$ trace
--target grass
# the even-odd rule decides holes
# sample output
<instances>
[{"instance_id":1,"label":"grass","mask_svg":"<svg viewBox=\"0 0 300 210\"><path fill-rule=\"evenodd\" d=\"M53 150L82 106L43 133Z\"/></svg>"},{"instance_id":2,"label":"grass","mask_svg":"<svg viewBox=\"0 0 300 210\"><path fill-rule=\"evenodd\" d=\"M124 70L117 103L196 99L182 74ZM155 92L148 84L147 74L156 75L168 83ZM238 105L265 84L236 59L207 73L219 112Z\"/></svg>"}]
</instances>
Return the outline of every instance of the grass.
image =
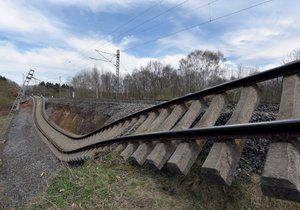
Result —
<instances>
[{"instance_id":1,"label":"grass","mask_svg":"<svg viewBox=\"0 0 300 210\"><path fill-rule=\"evenodd\" d=\"M157 172L146 167L139 167L133 166L119 159L117 155L113 153L103 156L101 160L88 161L81 167L74 168L62 167L52 181L52 183L46 192L36 198L26 209L67 209L71 208L80 209L184 209L290 209L300 209L300 204L264 197L261 192L260 187L260 178L256 175L247 176L240 180L234 182L230 188L225 188L208 184L202 180L199 172L201 167L201 161L199 161L188 176L175 176L165 172Z\"/></svg>"}]
</instances>

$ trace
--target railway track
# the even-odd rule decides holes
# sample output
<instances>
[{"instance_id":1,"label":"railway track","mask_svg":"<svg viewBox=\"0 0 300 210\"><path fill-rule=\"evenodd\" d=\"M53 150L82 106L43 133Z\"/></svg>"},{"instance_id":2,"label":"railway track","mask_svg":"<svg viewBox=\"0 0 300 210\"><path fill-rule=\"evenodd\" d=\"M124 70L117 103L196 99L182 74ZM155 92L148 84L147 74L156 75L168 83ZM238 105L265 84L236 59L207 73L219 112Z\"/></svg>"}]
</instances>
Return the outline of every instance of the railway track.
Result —
<instances>
[{"instance_id":1,"label":"railway track","mask_svg":"<svg viewBox=\"0 0 300 210\"><path fill-rule=\"evenodd\" d=\"M84 135L74 135L63 130L48 120L45 110L45 103L42 97L34 97L34 121L38 133L54 154L62 161L77 161L95 157L103 151L116 150L125 160L129 159L140 165L148 164L160 170L164 167L175 173L187 174L196 160L205 142L209 138L216 139L202 167L201 173L204 179L215 184L230 186L234 178L234 172L239 163L240 158L246 139L252 136L261 137L272 137L273 141L270 144L262 176L262 190L265 195L300 202L300 146L299 142L300 132L300 62L294 62L253 75L168 101L133 114L101 128L94 132ZM269 80L282 77L282 93L280 107L277 120L269 122L249 123L251 117L260 100L261 88L260 83ZM229 120L222 126L214 126L227 103L227 93L240 88L240 98Z\"/></svg>"}]
</instances>

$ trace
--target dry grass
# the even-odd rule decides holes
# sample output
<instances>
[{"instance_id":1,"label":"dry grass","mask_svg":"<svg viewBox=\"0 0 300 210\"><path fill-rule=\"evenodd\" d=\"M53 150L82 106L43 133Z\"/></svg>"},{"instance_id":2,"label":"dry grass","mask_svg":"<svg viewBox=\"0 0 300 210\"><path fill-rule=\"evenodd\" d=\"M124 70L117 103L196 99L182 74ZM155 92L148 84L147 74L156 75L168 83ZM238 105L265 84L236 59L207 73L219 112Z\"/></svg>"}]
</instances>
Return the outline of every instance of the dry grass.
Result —
<instances>
[{"instance_id":1,"label":"dry grass","mask_svg":"<svg viewBox=\"0 0 300 210\"><path fill-rule=\"evenodd\" d=\"M28 209L67 209L71 208L84 209L139 209L143 208L148 209L272 209L300 209L300 204L264 197L261 192L260 187L260 178L255 174L234 182L230 188L226 189L222 187L208 184L202 180L199 172L201 167L201 161L199 161L188 176L177 176L164 172L156 172L145 167L136 167L122 161L114 154L105 155L101 160L86 162L82 167L72 168L62 168L55 177L47 192L40 196L28 206Z\"/></svg>"}]
</instances>

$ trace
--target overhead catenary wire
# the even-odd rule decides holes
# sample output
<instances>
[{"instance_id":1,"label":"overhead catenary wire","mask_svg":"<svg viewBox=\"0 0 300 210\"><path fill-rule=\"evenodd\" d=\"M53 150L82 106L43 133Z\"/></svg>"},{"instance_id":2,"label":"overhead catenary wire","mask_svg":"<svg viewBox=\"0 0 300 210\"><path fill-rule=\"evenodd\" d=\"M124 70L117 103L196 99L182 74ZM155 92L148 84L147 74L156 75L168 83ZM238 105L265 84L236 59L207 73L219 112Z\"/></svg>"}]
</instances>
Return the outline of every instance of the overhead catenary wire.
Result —
<instances>
[{"instance_id":1,"label":"overhead catenary wire","mask_svg":"<svg viewBox=\"0 0 300 210\"><path fill-rule=\"evenodd\" d=\"M155 2L157 3L151 6L145 10L144 10L137 15L135 16L125 23L117 27L109 33L112 34L118 31L122 28L123 28L128 25L128 24L132 22L142 15L143 15L151 10L161 4L164 0L160 0L162 1Z\"/></svg>"},{"instance_id":2,"label":"overhead catenary wire","mask_svg":"<svg viewBox=\"0 0 300 210\"><path fill-rule=\"evenodd\" d=\"M153 5L148 8L134 17L132 19L118 27L118 30L116 29L115 29L111 32L109 34L110 36L117 31L125 26L126 25L127 25L135 20L139 17L152 9L156 7L164 1L165 0L162 0ZM90 50L92 50L97 43L96 40L94 43L85 48L81 54L85 54L86 53ZM103 49L103 47L108 45L108 43L107 43L102 46ZM109 53L105 52L108 54L112 54L113 56L113 53ZM68 63L71 63L69 60ZM190 0L186 0L188 1Z\"/></svg>"},{"instance_id":3,"label":"overhead catenary wire","mask_svg":"<svg viewBox=\"0 0 300 210\"><path fill-rule=\"evenodd\" d=\"M139 31L135 33L135 35L141 33L145 33L143 32L149 31L160 26L164 24L166 24L166 22L164 21L160 22L162 23L155 24L155 25L145 29ZM195 7L190 10L190 12L195 10L203 8L211 5L212 4L217 2L221 0L214 0L205 4L201 4L200 6ZM183 15L177 15L173 17L183 17L188 15L190 14L185 14Z\"/></svg>"},{"instance_id":4,"label":"overhead catenary wire","mask_svg":"<svg viewBox=\"0 0 300 210\"><path fill-rule=\"evenodd\" d=\"M146 20L130 29L123 32L113 39L121 38L120 37L127 33L136 29L140 27L146 23L150 22L170 12L186 3L191 0L185 0L180 3L175 5L160 13ZM100 59L95 59L92 57L88 57L91 59L95 60L99 60ZM106 46L107 46L108 43L106 43L102 48ZM114 53L109 53L105 52L105 53L114 55L112 54ZM87 51L84 52L80 54L83 54L87 52ZM153 6L149 8L151 8L155 7L155 5ZM162 1L160 3L156 4L157 5L161 3ZM103 52L105 51L100 51Z\"/></svg>"},{"instance_id":5,"label":"overhead catenary wire","mask_svg":"<svg viewBox=\"0 0 300 210\"><path fill-rule=\"evenodd\" d=\"M126 34L131 31L133 31L138 28L145 24L146 23L150 22L170 12L185 4L189 1L191 0L186 0L182 2L173 6L162 12L146 20L130 29L125 31L126 32L123 32L116 37L115 38L115 39L119 38L125 34Z\"/></svg>"},{"instance_id":6,"label":"overhead catenary wire","mask_svg":"<svg viewBox=\"0 0 300 210\"><path fill-rule=\"evenodd\" d=\"M235 11L231 13L228 13L224 15L220 16L216 18L211 19L207 21L205 21L201 23L188 27L172 33L165 35L155 39L150 40L138 45L131 47L128 48L122 51L127 51L138 48L138 47L143 46L147 44L151 43L164 38L175 35L182 32L193 29L193 28L198 27L202 25L209 24L207 23L213 22L226 17L231 16L233 15L241 12L267 3L272 1L274 0L267 0L269 1L264 1L257 4L252 5L248 7ZM68 64L71 64L71 62L69 59ZM107 53L110 54L114 54L112 53ZM84 52L83 53L84 55Z\"/></svg>"},{"instance_id":7,"label":"overhead catenary wire","mask_svg":"<svg viewBox=\"0 0 300 210\"><path fill-rule=\"evenodd\" d=\"M141 44L128 48L122 51L125 52L134 49L138 48L138 47L146 45L150 43L155 42L168 37L173 36L175 35L195 28L212 22L228 17L242 12L248 10L262 5L271 2L275 0L268 0L240 9L230 13L225 14L215 18L212 18L206 21L190 26L182 29L165 35L145 42Z\"/></svg>"},{"instance_id":8,"label":"overhead catenary wire","mask_svg":"<svg viewBox=\"0 0 300 210\"><path fill-rule=\"evenodd\" d=\"M115 56L115 54L103 51L99 50L96 50L96 51L106 54Z\"/></svg>"},{"instance_id":9,"label":"overhead catenary wire","mask_svg":"<svg viewBox=\"0 0 300 210\"><path fill-rule=\"evenodd\" d=\"M115 39L117 39L130 32L135 30L139 28L145 24L154 20L174 10L185 4L191 0L185 0L181 2L156 15L148 19L146 19L146 20L131 28L127 30L122 32L122 33L117 36L112 38L112 42ZM101 47L104 47L108 45L108 43L107 43Z\"/></svg>"},{"instance_id":10,"label":"overhead catenary wire","mask_svg":"<svg viewBox=\"0 0 300 210\"><path fill-rule=\"evenodd\" d=\"M116 64L112 62L112 59L118 56L116 55L118 54L111 54L114 56L110 59L109 59L102 54L103 51L97 50L98 49L94 50L104 59L95 58L91 57L88 57L93 60L105 62L110 63L115 66L117 66Z\"/></svg>"},{"instance_id":11,"label":"overhead catenary wire","mask_svg":"<svg viewBox=\"0 0 300 210\"><path fill-rule=\"evenodd\" d=\"M150 18L135 26L135 27L128 30L124 32L115 38L118 38L128 32L136 29L140 27L144 24L148 22L150 22L164 15L181 6L191 0L186 0L182 2L173 6L162 12L157 15L154 16ZM214 0L205 4L201 4L201 5L192 9L193 10L195 10L203 7L208 6L214 3L220 1L218 0ZM100 52L103 53L115 56L115 54L106 52L105 51L97 50L96 50L103 58L104 56L100 54ZM102 61L106 62L107 58L105 58L105 60L100 59L91 57L87 57L93 60ZM150 8L153 8L161 3L162 1L147 9L146 11L150 10ZM148 27L147 31L150 30L164 23L163 21L162 23L155 26L155 27L149 28Z\"/></svg>"}]
</instances>

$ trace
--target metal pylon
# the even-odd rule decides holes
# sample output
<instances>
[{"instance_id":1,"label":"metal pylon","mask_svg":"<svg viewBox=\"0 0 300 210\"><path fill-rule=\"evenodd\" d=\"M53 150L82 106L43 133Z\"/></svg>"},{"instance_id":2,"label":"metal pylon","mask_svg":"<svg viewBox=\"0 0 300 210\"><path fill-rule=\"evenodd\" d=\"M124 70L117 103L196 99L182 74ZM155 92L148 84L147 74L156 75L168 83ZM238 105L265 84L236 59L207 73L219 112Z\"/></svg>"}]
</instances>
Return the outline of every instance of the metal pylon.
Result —
<instances>
[{"instance_id":1,"label":"metal pylon","mask_svg":"<svg viewBox=\"0 0 300 210\"><path fill-rule=\"evenodd\" d=\"M28 86L30 81L33 77L34 70L31 69L28 73L23 83L22 87L19 91L17 96L11 108L4 125L0 128L0 136L2 141L5 141L5 136L6 132L8 129L15 113L19 110L20 104L21 101L25 93L25 90L27 86Z\"/></svg>"}]
</instances>

